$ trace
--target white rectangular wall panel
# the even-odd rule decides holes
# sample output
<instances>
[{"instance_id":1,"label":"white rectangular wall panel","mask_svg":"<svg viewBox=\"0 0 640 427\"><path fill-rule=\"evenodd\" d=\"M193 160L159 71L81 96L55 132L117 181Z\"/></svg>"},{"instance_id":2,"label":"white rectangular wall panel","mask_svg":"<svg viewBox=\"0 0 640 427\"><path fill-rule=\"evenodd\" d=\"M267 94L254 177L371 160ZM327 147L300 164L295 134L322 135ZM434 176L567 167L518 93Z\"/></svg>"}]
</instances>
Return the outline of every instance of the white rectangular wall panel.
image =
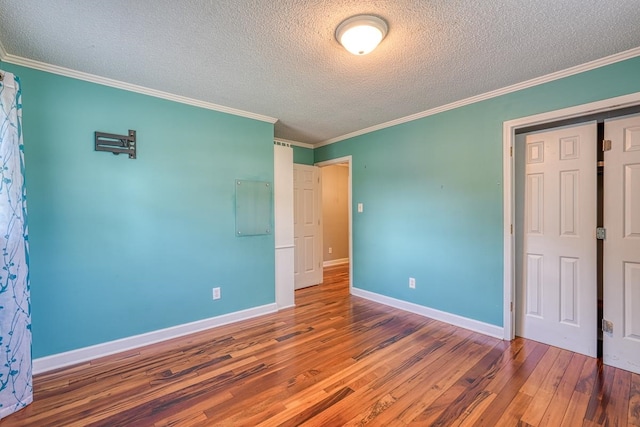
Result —
<instances>
[{"instance_id":1,"label":"white rectangular wall panel","mask_svg":"<svg viewBox=\"0 0 640 427\"><path fill-rule=\"evenodd\" d=\"M299 188L294 188L294 234L295 232L295 226L299 224L298 219L300 215L299 213L300 209L301 197L301 191L303 191ZM294 186L296 185L294 180Z\"/></svg>"},{"instance_id":2,"label":"white rectangular wall panel","mask_svg":"<svg viewBox=\"0 0 640 427\"><path fill-rule=\"evenodd\" d=\"M624 335L626 339L640 340L640 263L625 262L624 267Z\"/></svg>"},{"instance_id":3,"label":"white rectangular wall panel","mask_svg":"<svg viewBox=\"0 0 640 427\"><path fill-rule=\"evenodd\" d=\"M299 268L300 262L299 255L300 257L300 250L295 250L294 253L294 275L298 275L300 272ZM294 239L294 245L295 249L300 247L300 238L296 237Z\"/></svg>"},{"instance_id":4,"label":"white rectangular wall panel","mask_svg":"<svg viewBox=\"0 0 640 427\"><path fill-rule=\"evenodd\" d=\"M574 136L570 137L560 138L560 160L571 160L579 158L579 149L580 145L578 136Z\"/></svg>"},{"instance_id":5,"label":"white rectangular wall panel","mask_svg":"<svg viewBox=\"0 0 640 427\"><path fill-rule=\"evenodd\" d=\"M566 324L579 325L579 316L578 295L579 291L578 284L578 275L579 259L570 257L560 257L560 321Z\"/></svg>"},{"instance_id":6,"label":"white rectangular wall panel","mask_svg":"<svg viewBox=\"0 0 640 427\"><path fill-rule=\"evenodd\" d=\"M304 170L303 173L303 183L305 184L309 184L313 183L313 178L314 172L310 170Z\"/></svg>"},{"instance_id":7,"label":"white rectangular wall panel","mask_svg":"<svg viewBox=\"0 0 640 427\"><path fill-rule=\"evenodd\" d=\"M543 256L535 254L527 254L526 273L526 297L527 315L542 317L542 298L543 262Z\"/></svg>"},{"instance_id":8,"label":"white rectangular wall panel","mask_svg":"<svg viewBox=\"0 0 640 427\"><path fill-rule=\"evenodd\" d=\"M294 233L294 197L293 149L289 147L278 145L274 145L274 203L275 225L274 235L276 248L293 245Z\"/></svg>"},{"instance_id":9,"label":"white rectangular wall panel","mask_svg":"<svg viewBox=\"0 0 640 427\"><path fill-rule=\"evenodd\" d=\"M313 271L317 267L314 262L315 237L311 236L305 236L304 239L305 252L304 267L304 271L307 272Z\"/></svg>"},{"instance_id":10,"label":"white rectangular wall panel","mask_svg":"<svg viewBox=\"0 0 640 427\"><path fill-rule=\"evenodd\" d=\"M316 195L314 191L310 189L304 189L302 197L303 199L302 204L303 202L302 210L303 208L303 220L305 225L313 225L315 218L316 212L315 214L314 207L315 199Z\"/></svg>"},{"instance_id":11,"label":"white rectangular wall panel","mask_svg":"<svg viewBox=\"0 0 640 427\"><path fill-rule=\"evenodd\" d=\"M640 151L640 126L629 127L624 129L624 152L635 151Z\"/></svg>"},{"instance_id":12,"label":"white rectangular wall panel","mask_svg":"<svg viewBox=\"0 0 640 427\"><path fill-rule=\"evenodd\" d=\"M293 150L290 146L274 145L274 202L275 226L274 235L275 239L276 303L279 309L295 305L294 289L295 283L294 216L294 185Z\"/></svg>"},{"instance_id":13,"label":"white rectangular wall panel","mask_svg":"<svg viewBox=\"0 0 640 427\"><path fill-rule=\"evenodd\" d=\"M624 174L624 236L627 237L640 238L640 164L632 164L630 165L625 165Z\"/></svg>"},{"instance_id":14,"label":"white rectangular wall panel","mask_svg":"<svg viewBox=\"0 0 640 427\"><path fill-rule=\"evenodd\" d=\"M543 226L544 214L544 174L528 174L526 182L526 200L527 198L526 208L528 211L526 229L528 234L543 234L544 230Z\"/></svg>"},{"instance_id":15,"label":"white rectangular wall panel","mask_svg":"<svg viewBox=\"0 0 640 427\"><path fill-rule=\"evenodd\" d=\"M579 196L579 171L563 171L560 175L560 226L560 234L563 236L577 236L579 227L578 222Z\"/></svg>"},{"instance_id":16,"label":"white rectangular wall panel","mask_svg":"<svg viewBox=\"0 0 640 427\"><path fill-rule=\"evenodd\" d=\"M539 163L544 163L544 141L536 141L534 142L528 142L526 145L527 154L526 155L526 160L528 164Z\"/></svg>"}]
</instances>

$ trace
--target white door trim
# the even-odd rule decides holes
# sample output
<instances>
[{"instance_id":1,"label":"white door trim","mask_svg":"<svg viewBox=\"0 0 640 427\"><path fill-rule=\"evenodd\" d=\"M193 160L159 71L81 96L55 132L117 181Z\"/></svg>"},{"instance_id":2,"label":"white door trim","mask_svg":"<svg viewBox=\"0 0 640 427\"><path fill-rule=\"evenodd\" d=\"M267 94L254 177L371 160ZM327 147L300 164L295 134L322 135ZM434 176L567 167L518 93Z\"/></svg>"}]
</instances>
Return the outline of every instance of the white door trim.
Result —
<instances>
[{"instance_id":1,"label":"white door trim","mask_svg":"<svg viewBox=\"0 0 640 427\"><path fill-rule=\"evenodd\" d=\"M353 268L354 264L352 232L353 228L352 223L352 155L315 163L315 166L321 167L326 166L345 163L348 163L349 172L348 177L348 219L349 231L348 235L349 249L349 286L350 294L352 294L353 286Z\"/></svg>"},{"instance_id":2,"label":"white door trim","mask_svg":"<svg viewBox=\"0 0 640 427\"><path fill-rule=\"evenodd\" d=\"M520 128L567 119L574 118L590 114L618 109L633 106L640 104L640 92L617 97L572 107L506 121L503 124L503 237L504 270L503 281L504 288L503 311L503 321L504 339L511 340L515 338L514 314L511 310L515 295L515 253L514 236L511 231L512 224L515 229L514 184L514 160L510 153L515 141L515 131Z\"/></svg>"}]
</instances>

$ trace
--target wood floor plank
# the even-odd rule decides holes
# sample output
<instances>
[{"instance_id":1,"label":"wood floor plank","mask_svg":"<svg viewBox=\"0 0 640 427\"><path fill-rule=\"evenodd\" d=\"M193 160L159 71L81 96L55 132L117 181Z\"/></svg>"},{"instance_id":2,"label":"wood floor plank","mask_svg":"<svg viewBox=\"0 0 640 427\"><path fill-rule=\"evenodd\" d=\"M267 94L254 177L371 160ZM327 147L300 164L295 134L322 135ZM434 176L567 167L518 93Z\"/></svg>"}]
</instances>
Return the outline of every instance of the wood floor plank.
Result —
<instances>
[{"instance_id":1,"label":"wood floor plank","mask_svg":"<svg viewBox=\"0 0 640 427\"><path fill-rule=\"evenodd\" d=\"M550 404L547 408L538 426L551 427L555 427L561 425L568 407L570 401L583 368L586 357L579 354L573 354L569 363L555 391Z\"/></svg>"},{"instance_id":2,"label":"wood floor plank","mask_svg":"<svg viewBox=\"0 0 640 427\"><path fill-rule=\"evenodd\" d=\"M458 418L451 420L451 427L470 427L476 424L480 419L485 410L490 406L497 395L486 390L479 394L475 398Z\"/></svg>"},{"instance_id":3,"label":"wood floor plank","mask_svg":"<svg viewBox=\"0 0 640 427\"><path fill-rule=\"evenodd\" d=\"M469 357L473 354L471 348L477 343L469 339L471 333L456 333L454 337L450 335L446 341L438 341L416 353L412 358L396 368L390 375L395 377L396 387L387 387L385 378L381 378L371 385L373 390L390 390L390 394L393 399L393 405L385 405L384 410L377 410L375 425L385 425L391 423L405 413L415 399L411 393L418 393L423 395L424 390L433 390L439 388L438 382L455 370L454 366L446 367L448 358L446 353L458 351L468 352ZM379 403L374 401L373 406L379 407ZM373 411L372 407L368 409L369 413ZM352 422L357 421L358 414Z\"/></svg>"},{"instance_id":4,"label":"wood floor plank","mask_svg":"<svg viewBox=\"0 0 640 427\"><path fill-rule=\"evenodd\" d=\"M417 377L413 387L406 393L400 396L397 403L392 406L391 410L386 411L380 419L390 421L389 417L395 416L408 425L437 399L467 371L466 364L472 364L492 349L488 348L483 351L472 348L473 342L466 339L461 344L456 346L451 350L451 354L465 354L465 358L456 360L456 363L451 363L451 358L445 356L426 369ZM392 394L396 393L395 389Z\"/></svg>"},{"instance_id":5,"label":"wood floor plank","mask_svg":"<svg viewBox=\"0 0 640 427\"><path fill-rule=\"evenodd\" d=\"M561 349L555 349L557 352L557 356L553 364L547 368L532 401L526 411L522 415L521 422L536 426L540 425L545 415L560 382L571 360L572 353Z\"/></svg>"},{"instance_id":6,"label":"wood floor plank","mask_svg":"<svg viewBox=\"0 0 640 427\"><path fill-rule=\"evenodd\" d=\"M578 426L627 425L640 427L640 376L602 365L600 361L521 338L506 342L349 295L348 266L326 268L324 284L296 291L296 306L282 311L117 354L34 376L34 404L0 421L0 427L27 426L207 427L214 426L382 426L386 427L429 426Z\"/></svg>"},{"instance_id":7,"label":"wood floor plank","mask_svg":"<svg viewBox=\"0 0 640 427\"><path fill-rule=\"evenodd\" d=\"M572 395L560 426L563 427L571 427L577 425L581 425L581 421L584 420L584 416L586 412L589 401L589 395L580 392L576 390Z\"/></svg>"},{"instance_id":8,"label":"wood floor plank","mask_svg":"<svg viewBox=\"0 0 640 427\"><path fill-rule=\"evenodd\" d=\"M379 384L373 384L369 389L364 389L359 393L353 396L354 399L360 399L358 403L368 405L377 408L375 421L377 425L383 423L383 418L378 418L381 414L385 413L386 409L392 406L397 399L391 394L393 400L382 404L377 398L380 394L381 390L387 389L398 390L396 389L408 381L410 377L402 377L401 372L408 372L411 374L415 370L419 370L419 364L410 363L405 364L405 368L389 372L384 376L375 381ZM468 363L472 364L483 356L490 348L485 347L485 338L479 342L473 340L471 349L466 360L458 365L447 378L448 381L455 381L465 370L464 366ZM358 413L354 407L351 407L346 410L334 410L337 414L327 420L328 425L340 425L341 421L344 424L361 424L364 420L357 420ZM428 386L426 382L421 382L423 387ZM384 383L384 388L380 388L380 383ZM354 416L350 421L349 416ZM443 390L449 387L442 387Z\"/></svg>"},{"instance_id":9,"label":"wood floor plank","mask_svg":"<svg viewBox=\"0 0 640 427\"><path fill-rule=\"evenodd\" d=\"M611 393L615 371L616 369L602 364L601 361L598 361L596 374L595 376L593 389L585 416L585 420L595 423L597 425L603 424L607 416L608 408L611 397Z\"/></svg>"},{"instance_id":10,"label":"wood floor plank","mask_svg":"<svg viewBox=\"0 0 640 427\"><path fill-rule=\"evenodd\" d=\"M629 411L628 409L628 421L629 425L638 426L640 427L640 375L636 374L632 374L630 386Z\"/></svg>"},{"instance_id":11,"label":"wood floor plank","mask_svg":"<svg viewBox=\"0 0 640 427\"><path fill-rule=\"evenodd\" d=\"M558 357L562 350L555 347L549 347L547 351L528 379L523 385L519 391L532 397L538 392L543 382L553 367L556 362Z\"/></svg>"},{"instance_id":12,"label":"wood floor plank","mask_svg":"<svg viewBox=\"0 0 640 427\"><path fill-rule=\"evenodd\" d=\"M539 391L541 385L556 361L561 350L554 347L549 347L542 358L529 377L521 387L518 394L505 410L505 414L498 420L498 424L510 424L508 423L528 425L526 413L543 415L551 400L551 393L544 391Z\"/></svg>"},{"instance_id":13,"label":"wood floor plank","mask_svg":"<svg viewBox=\"0 0 640 427\"><path fill-rule=\"evenodd\" d=\"M344 387L345 384L350 384L352 389L357 389L366 384L366 382L361 384L362 379L370 376L368 382L369 382L378 375L369 376L381 368L384 368L384 372L388 372L386 358L392 355L393 349L384 349L378 356L375 363L356 362L349 368L335 372L332 376L316 384L315 388L322 388L326 393L330 393L339 388ZM287 411L279 415L278 419L289 416L286 413L295 413L298 409L297 407L300 399L305 399L305 392L294 396L293 400L284 400L287 407ZM410 357L413 351L411 347L406 347L398 353L397 349L395 355L398 358ZM420 334L415 337L420 340ZM278 422L276 418L273 422Z\"/></svg>"},{"instance_id":14,"label":"wood floor plank","mask_svg":"<svg viewBox=\"0 0 640 427\"><path fill-rule=\"evenodd\" d=\"M488 384L499 370L505 366L504 360L505 354L504 348L500 347L495 347L475 364L471 366L457 382L450 387L437 399L418 416L414 419L413 423L418 424L434 426L443 426L448 424L450 420L459 418L466 409L480 394L484 392Z\"/></svg>"},{"instance_id":15,"label":"wood floor plank","mask_svg":"<svg viewBox=\"0 0 640 427\"><path fill-rule=\"evenodd\" d=\"M514 359L520 354L524 354L526 358L517 364L518 367L513 374L510 381L505 384L497 393L496 397L475 424L477 426L493 426L497 423L512 401L518 394L521 387L527 380L548 349L548 346L533 342L528 342L518 354L514 355ZM491 381L486 389L493 390Z\"/></svg>"},{"instance_id":16,"label":"wood floor plank","mask_svg":"<svg viewBox=\"0 0 640 427\"><path fill-rule=\"evenodd\" d=\"M506 427L511 426L521 425L523 424L521 420L522 415L529 405L533 397L523 392L519 391L506 409L496 423L496 426L502 426Z\"/></svg>"},{"instance_id":17,"label":"wood floor plank","mask_svg":"<svg viewBox=\"0 0 640 427\"><path fill-rule=\"evenodd\" d=\"M613 385L611 400L610 401L611 409L606 412L606 418L604 424L610 426L627 426L629 404L631 377L631 373L630 372L619 369L615 371Z\"/></svg>"}]
</instances>

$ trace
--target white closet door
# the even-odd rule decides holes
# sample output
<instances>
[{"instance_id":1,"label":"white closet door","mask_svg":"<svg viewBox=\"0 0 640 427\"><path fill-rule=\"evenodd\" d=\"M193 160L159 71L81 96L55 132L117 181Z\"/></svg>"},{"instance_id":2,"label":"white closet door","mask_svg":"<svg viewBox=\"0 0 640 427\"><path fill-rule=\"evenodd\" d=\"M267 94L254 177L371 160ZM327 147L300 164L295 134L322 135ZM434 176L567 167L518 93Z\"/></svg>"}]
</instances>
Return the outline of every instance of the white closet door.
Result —
<instances>
[{"instance_id":1,"label":"white closet door","mask_svg":"<svg viewBox=\"0 0 640 427\"><path fill-rule=\"evenodd\" d=\"M594 123L528 134L525 138L524 216L521 268L522 274L518 281L516 328L516 335L591 356L596 356L597 336L596 244L595 240L597 179L596 174L596 147L597 129Z\"/></svg>"},{"instance_id":2,"label":"white closet door","mask_svg":"<svg viewBox=\"0 0 640 427\"><path fill-rule=\"evenodd\" d=\"M640 116L628 116L623 118L605 121L605 140L611 140L611 150L605 152L604 197L604 223L607 235L604 244L604 319L612 323L612 332L603 332L603 363L640 374Z\"/></svg>"}]
</instances>

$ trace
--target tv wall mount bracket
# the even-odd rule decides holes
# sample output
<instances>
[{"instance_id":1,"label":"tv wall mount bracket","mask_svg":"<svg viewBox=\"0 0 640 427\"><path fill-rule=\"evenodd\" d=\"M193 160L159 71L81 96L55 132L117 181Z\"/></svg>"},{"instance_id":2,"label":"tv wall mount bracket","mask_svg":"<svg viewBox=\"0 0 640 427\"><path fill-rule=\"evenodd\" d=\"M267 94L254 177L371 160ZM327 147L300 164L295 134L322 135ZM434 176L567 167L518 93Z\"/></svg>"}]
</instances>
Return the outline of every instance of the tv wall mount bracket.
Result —
<instances>
[{"instance_id":1,"label":"tv wall mount bracket","mask_svg":"<svg viewBox=\"0 0 640 427\"><path fill-rule=\"evenodd\" d=\"M136 130L129 130L128 135L119 135L95 131L95 151L101 151L110 152L116 155L123 153L128 155L130 159L136 159Z\"/></svg>"}]
</instances>

